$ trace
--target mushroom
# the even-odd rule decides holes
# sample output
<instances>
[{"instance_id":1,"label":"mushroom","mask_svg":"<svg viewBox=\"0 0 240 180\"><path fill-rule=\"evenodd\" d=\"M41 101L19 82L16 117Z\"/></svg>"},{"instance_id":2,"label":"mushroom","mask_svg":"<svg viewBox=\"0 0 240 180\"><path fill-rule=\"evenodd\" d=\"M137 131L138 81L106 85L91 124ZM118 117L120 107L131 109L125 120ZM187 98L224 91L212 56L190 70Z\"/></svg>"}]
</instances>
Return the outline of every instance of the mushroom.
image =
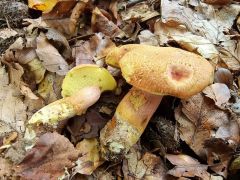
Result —
<instances>
[{"instance_id":1,"label":"mushroom","mask_svg":"<svg viewBox=\"0 0 240 180\"><path fill-rule=\"evenodd\" d=\"M100 133L100 140L102 156L108 160L116 161L122 158L138 140L146 127L153 114L159 105L164 94L165 95L169 95L184 99L196 94L201 91L207 86L213 82L214 74L214 70L210 63L207 60L200 56L183 50L171 47L157 47L145 45L125 45L121 47L113 49L106 57L106 62L120 67L123 76L130 85L134 86L125 96L119 104L111 121L109 121Z\"/></svg>"},{"instance_id":2,"label":"mushroom","mask_svg":"<svg viewBox=\"0 0 240 180\"><path fill-rule=\"evenodd\" d=\"M65 77L62 84L62 94L63 98L47 105L35 113L28 122L27 127L28 125L27 133L31 136L35 136L34 127L40 124L44 124L56 128L61 122L74 116L83 114L90 106L97 102L100 96L102 91L112 90L116 88L116 81L112 76L107 70L96 65L79 65L69 71Z\"/></svg>"}]
</instances>

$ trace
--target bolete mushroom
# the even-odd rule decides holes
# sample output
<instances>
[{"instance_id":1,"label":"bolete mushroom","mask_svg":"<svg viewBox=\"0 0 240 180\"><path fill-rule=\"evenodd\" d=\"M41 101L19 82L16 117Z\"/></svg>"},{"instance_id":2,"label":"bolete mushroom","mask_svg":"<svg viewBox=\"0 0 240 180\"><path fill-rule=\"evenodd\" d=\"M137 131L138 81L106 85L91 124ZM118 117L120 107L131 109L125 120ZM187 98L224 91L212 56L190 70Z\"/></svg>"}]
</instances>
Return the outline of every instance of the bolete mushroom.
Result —
<instances>
[{"instance_id":1,"label":"bolete mushroom","mask_svg":"<svg viewBox=\"0 0 240 180\"><path fill-rule=\"evenodd\" d=\"M101 151L104 159L116 161L122 158L128 151L138 140L146 127L148 122L160 103L163 95L169 95L181 98L188 98L201 91L207 86L213 82L214 74L214 70L210 63L207 60L200 56L183 50L171 47L157 47L145 45L125 45L121 47L113 49L106 58L106 62L110 62L115 66L119 66L126 81L133 86L133 87L122 100L119 104L113 117L101 131L100 136Z\"/></svg>"},{"instance_id":2,"label":"bolete mushroom","mask_svg":"<svg viewBox=\"0 0 240 180\"><path fill-rule=\"evenodd\" d=\"M63 98L47 105L35 113L28 122L28 128L35 125L44 124L53 127L57 127L59 123L64 120L72 117L76 115L81 115L92 105L99 99L101 92L109 90L112 90L116 88L116 82L112 76L107 70L96 65L79 65L70 70L65 77L62 84L62 94Z\"/></svg>"}]
</instances>

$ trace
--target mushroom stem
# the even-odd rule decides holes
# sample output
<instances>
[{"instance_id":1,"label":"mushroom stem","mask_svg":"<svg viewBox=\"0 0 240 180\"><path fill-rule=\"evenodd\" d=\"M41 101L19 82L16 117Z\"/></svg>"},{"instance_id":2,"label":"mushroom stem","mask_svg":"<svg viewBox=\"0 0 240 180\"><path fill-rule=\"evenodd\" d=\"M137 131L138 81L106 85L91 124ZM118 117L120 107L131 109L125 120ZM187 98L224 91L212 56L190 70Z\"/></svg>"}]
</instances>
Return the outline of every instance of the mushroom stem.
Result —
<instances>
[{"instance_id":1,"label":"mushroom stem","mask_svg":"<svg viewBox=\"0 0 240 180\"><path fill-rule=\"evenodd\" d=\"M89 107L95 103L99 99L101 92L99 88L95 86L91 86L93 87L87 87L80 90L72 96L60 99L44 107L35 113L28 122L29 126L31 124L48 124L52 126L56 126L62 121L69 118L74 117L72 116L83 114L87 109Z\"/></svg>"},{"instance_id":2,"label":"mushroom stem","mask_svg":"<svg viewBox=\"0 0 240 180\"><path fill-rule=\"evenodd\" d=\"M101 131L100 134L100 139L102 156L107 160L116 161L122 158L129 150L139 139L147 125L152 116L161 102L162 96L156 95L151 94L133 87L125 96L119 104L113 117Z\"/></svg>"}]
</instances>

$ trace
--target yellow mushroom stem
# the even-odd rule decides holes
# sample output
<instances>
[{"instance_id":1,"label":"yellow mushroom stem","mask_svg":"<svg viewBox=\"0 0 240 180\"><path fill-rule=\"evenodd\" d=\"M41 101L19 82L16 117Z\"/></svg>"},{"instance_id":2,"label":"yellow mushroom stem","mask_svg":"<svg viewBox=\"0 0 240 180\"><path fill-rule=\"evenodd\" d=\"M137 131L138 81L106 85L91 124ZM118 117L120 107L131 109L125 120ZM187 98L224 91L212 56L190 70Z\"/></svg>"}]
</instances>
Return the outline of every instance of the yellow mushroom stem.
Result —
<instances>
[{"instance_id":1,"label":"yellow mushroom stem","mask_svg":"<svg viewBox=\"0 0 240 180\"><path fill-rule=\"evenodd\" d=\"M138 89L133 87L125 96L119 104L113 117L101 131L100 133L100 137L101 151L102 155L106 160L117 161L123 157L129 150L139 139L147 125L152 116L161 102L162 96L158 95L154 95L144 91Z\"/></svg>"},{"instance_id":2,"label":"yellow mushroom stem","mask_svg":"<svg viewBox=\"0 0 240 180\"><path fill-rule=\"evenodd\" d=\"M99 87L93 86L91 87L87 87L80 90L72 96L60 99L44 107L35 113L28 122L28 126L29 125L47 124L53 126L57 126L60 122L64 120L72 117L76 115L80 115L84 113L90 106L97 102L97 101L100 97L101 93Z\"/></svg>"}]
</instances>

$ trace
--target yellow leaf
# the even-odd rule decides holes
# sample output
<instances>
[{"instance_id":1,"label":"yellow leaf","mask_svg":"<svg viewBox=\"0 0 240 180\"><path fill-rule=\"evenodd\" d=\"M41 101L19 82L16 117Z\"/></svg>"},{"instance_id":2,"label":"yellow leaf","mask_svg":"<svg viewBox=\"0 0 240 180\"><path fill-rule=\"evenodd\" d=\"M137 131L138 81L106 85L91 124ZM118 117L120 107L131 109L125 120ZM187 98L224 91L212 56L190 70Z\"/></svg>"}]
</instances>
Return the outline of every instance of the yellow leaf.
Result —
<instances>
[{"instance_id":1,"label":"yellow leaf","mask_svg":"<svg viewBox=\"0 0 240 180\"><path fill-rule=\"evenodd\" d=\"M57 3L60 0L28 0L28 4L29 8L30 8L42 11L45 13L50 12Z\"/></svg>"}]
</instances>

